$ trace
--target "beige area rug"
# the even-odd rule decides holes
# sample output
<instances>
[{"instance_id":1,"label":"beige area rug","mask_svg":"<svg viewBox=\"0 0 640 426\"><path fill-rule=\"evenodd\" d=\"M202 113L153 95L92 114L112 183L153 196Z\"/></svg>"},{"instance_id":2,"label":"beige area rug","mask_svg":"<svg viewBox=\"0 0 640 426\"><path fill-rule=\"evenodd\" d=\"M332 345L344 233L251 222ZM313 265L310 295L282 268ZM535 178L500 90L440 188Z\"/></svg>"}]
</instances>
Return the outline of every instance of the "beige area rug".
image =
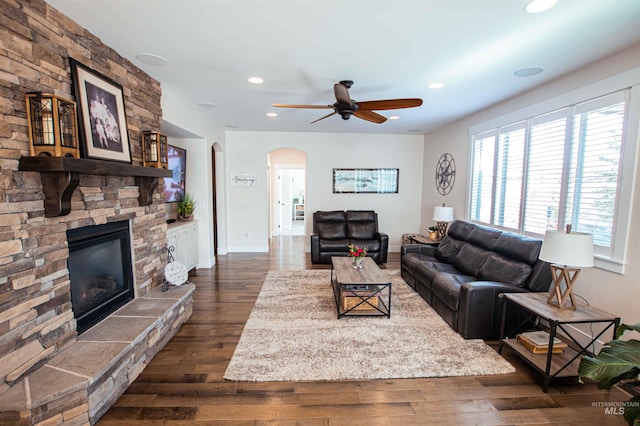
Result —
<instances>
[{"instance_id":1,"label":"beige area rug","mask_svg":"<svg viewBox=\"0 0 640 426\"><path fill-rule=\"evenodd\" d=\"M305 271L270 271L267 277L224 376L229 381L292 381L405 378L506 374L516 371L511 365L481 340L465 340L450 328L402 279L398 270L388 271L392 282L391 318L379 317L346 317L338 319L328 270L309 270Z\"/></svg>"}]
</instances>

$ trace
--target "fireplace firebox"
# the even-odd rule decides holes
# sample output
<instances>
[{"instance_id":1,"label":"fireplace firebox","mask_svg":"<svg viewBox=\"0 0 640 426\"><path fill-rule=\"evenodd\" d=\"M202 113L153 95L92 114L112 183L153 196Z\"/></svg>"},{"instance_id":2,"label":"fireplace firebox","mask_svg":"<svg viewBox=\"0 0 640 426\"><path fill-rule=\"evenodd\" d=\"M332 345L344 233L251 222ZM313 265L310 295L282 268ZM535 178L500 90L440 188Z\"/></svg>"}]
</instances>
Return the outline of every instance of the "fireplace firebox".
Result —
<instances>
[{"instance_id":1,"label":"fireplace firebox","mask_svg":"<svg viewBox=\"0 0 640 426\"><path fill-rule=\"evenodd\" d=\"M86 227L67 231L67 235L69 246L69 257L68 264L71 286L72 309L76 318L78 335L82 333L134 298L134 283L132 269L129 221L121 221L106 224Z\"/></svg>"}]
</instances>

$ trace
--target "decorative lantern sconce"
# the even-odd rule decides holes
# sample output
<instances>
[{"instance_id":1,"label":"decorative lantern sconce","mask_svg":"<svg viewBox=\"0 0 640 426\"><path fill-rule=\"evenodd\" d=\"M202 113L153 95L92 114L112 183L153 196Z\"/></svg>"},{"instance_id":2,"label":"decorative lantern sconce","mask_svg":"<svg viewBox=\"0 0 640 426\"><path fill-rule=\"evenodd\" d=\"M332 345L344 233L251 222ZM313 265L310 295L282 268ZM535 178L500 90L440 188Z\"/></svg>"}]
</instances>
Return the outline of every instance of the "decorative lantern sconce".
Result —
<instances>
[{"instance_id":1,"label":"decorative lantern sconce","mask_svg":"<svg viewBox=\"0 0 640 426\"><path fill-rule=\"evenodd\" d=\"M76 106L75 102L61 98L55 95L36 92L26 94L27 115L31 156L50 156L79 158Z\"/></svg>"},{"instance_id":2,"label":"decorative lantern sconce","mask_svg":"<svg viewBox=\"0 0 640 426\"><path fill-rule=\"evenodd\" d=\"M144 166L168 169L168 145L167 136L158 132L147 131L143 131L143 156Z\"/></svg>"}]
</instances>

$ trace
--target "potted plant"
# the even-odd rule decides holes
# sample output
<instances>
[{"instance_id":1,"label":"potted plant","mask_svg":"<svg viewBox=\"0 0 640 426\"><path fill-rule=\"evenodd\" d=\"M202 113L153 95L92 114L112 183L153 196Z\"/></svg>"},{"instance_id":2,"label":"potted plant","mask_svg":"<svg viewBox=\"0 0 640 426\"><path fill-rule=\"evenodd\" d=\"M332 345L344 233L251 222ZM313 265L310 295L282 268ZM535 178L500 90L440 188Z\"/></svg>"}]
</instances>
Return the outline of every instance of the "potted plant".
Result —
<instances>
[{"instance_id":1,"label":"potted plant","mask_svg":"<svg viewBox=\"0 0 640 426\"><path fill-rule=\"evenodd\" d=\"M640 341L634 339L620 340L624 332L628 330L640 332L640 324L632 325L621 324L616 330L615 339L605 344L598 355L594 357L582 356L578 370L579 380L582 384L582 379L586 378L598 381L598 389L609 389L618 382L623 382L623 386L637 388L640 384ZM636 394L628 401L617 407L629 425L640 425L640 395Z\"/></svg>"},{"instance_id":2,"label":"potted plant","mask_svg":"<svg viewBox=\"0 0 640 426\"><path fill-rule=\"evenodd\" d=\"M177 219L180 221L188 221L193 219L193 213L197 204L192 195L186 193L182 199L178 202L177 211Z\"/></svg>"},{"instance_id":3,"label":"potted plant","mask_svg":"<svg viewBox=\"0 0 640 426\"><path fill-rule=\"evenodd\" d=\"M429 238L432 240L438 240L438 231L436 226L434 225L435 226L430 226L428 229Z\"/></svg>"}]
</instances>

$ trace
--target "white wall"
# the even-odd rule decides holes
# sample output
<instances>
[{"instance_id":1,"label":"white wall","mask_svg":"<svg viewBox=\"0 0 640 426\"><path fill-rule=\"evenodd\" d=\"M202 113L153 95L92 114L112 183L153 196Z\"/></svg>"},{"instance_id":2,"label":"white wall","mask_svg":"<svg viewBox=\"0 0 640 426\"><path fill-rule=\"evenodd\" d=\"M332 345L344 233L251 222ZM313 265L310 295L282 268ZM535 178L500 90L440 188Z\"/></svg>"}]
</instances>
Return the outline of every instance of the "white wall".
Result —
<instances>
[{"instance_id":1,"label":"white wall","mask_svg":"<svg viewBox=\"0 0 640 426\"><path fill-rule=\"evenodd\" d=\"M256 187L227 187L226 207L229 252L268 252L269 218L269 199L267 161L268 153L279 148L296 148L307 155L306 207L306 236L310 235L312 228L312 212L319 210L371 209L379 213L379 231L389 234L391 251L399 251L402 233L414 233L419 231L421 198L422 162L424 140L422 135L390 135L311 133L253 132L233 132L226 134L226 159L227 171L235 173L253 173L259 178ZM332 194L332 168L399 168L399 194Z\"/></svg>"},{"instance_id":2,"label":"white wall","mask_svg":"<svg viewBox=\"0 0 640 426\"><path fill-rule=\"evenodd\" d=\"M640 82L640 44L633 47L517 97L489 108L443 128L427 136L425 142L423 207L422 216L422 227L429 226L433 207L438 202L446 201L447 205L454 206L456 218L465 218L469 163L469 128L535 104L544 105L546 101L572 91L591 85L610 80L609 78L623 73ZM575 288L575 292L602 309L621 316L623 322L634 324L640 322L640 311L637 304L640 299L640 241L637 237L640 233L640 196L639 173L631 168L622 173L635 173L635 187L632 203L630 235L626 260L626 269L623 275L596 268L586 269L582 271ZM444 198L438 194L433 181L438 156L445 152L453 153L457 166L456 183L451 193ZM605 338L611 337L609 332ZM637 145L640 141L634 140Z\"/></svg>"},{"instance_id":3,"label":"white wall","mask_svg":"<svg viewBox=\"0 0 640 426\"><path fill-rule=\"evenodd\" d=\"M213 241L213 197L211 148L215 142L220 147L224 147L224 126L211 121L211 111L194 105L185 104L180 95L169 86L163 86L162 102L163 120L192 134L193 137L183 138L170 137L170 143L183 148L187 149L187 191L193 194L198 202L198 206L195 213L195 218L198 222L199 236L199 267L207 268L215 264ZM226 243L224 230L226 226L222 203L218 204L218 244L224 247ZM224 200L224 168L218 165L216 172L218 178L217 193L220 200Z\"/></svg>"}]
</instances>

